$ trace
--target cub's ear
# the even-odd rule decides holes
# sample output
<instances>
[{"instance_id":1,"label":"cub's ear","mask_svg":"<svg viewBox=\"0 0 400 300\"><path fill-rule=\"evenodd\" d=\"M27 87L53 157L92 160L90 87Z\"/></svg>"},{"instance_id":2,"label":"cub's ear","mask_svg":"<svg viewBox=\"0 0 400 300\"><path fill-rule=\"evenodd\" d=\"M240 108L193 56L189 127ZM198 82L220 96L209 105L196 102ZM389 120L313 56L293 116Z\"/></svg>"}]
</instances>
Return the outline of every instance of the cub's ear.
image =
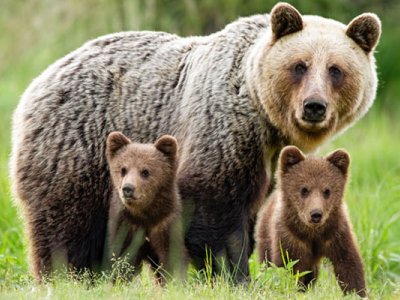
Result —
<instances>
[{"instance_id":1,"label":"cub's ear","mask_svg":"<svg viewBox=\"0 0 400 300\"><path fill-rule=\"evenodd\" d=\"M380 20L376 14L370 13L364 13L353 19L349 24L346 31L346 35L355 41L367 54L371 52L376 46L379 40L381 33L381 24Z\"/></svg>"},{"instance_id":2,"label":"cub's ear","mask_svg":"<svg viewBox=\"0 0 400 300\"><path fill-rule=\"evenodd\" d=\"M345 176L347 174L350 162L350 157L348 153L346 151L342 150L337 150L327 156L326 159L328 161L338 168Z\"/></svg>"},{"instance_id":3,"label":"cub's ear","mask_svg":"<svg viewBox=\"0 0 400 300\"><path fill-rule=\"evenodd\" d=\"M304 154L297 147L293 146L287 146L281 151L279 160L280 168L283 173L285 173L293 166L304 160L305 158Z\"/></svg>"},{"instance_id":4,"label":"cub's ear","mask_svg":"<svg viewBox=\"0 0 400 300\"><path fill-rule=\"evenodd\" d=\"M155 147L161 152L165 155L169 157L174 158L176 155L178 147L176 139L172 136L168 135L164 135L158 139L155 143Z\"/></svg>"},{"instance_id":5,"label":"cub's ear","mask_svg":"<svg viewBox=\"0 0 400 300\"><path fill-rule=\"evenodd\" d=\"M113 158L116 153L116 152L132 142L132 141L120 132L111 132L108 136L106 143L106 154L108 158Z\"/></svg>"},{"instance_id":6,"label":"cub's ear","mask_svg":"<svg viewBox=\"0 0 400 300\"><path fill-rule=\"evenodd\" d=\"M284 36L288 34L294 33L299 31L303 29L303 23L301 15L294 7L287 3L282 2L275 5L272 10L270 16L270 21L274 37L274 41L275 41Z\"/></svg>"}]
</instances>

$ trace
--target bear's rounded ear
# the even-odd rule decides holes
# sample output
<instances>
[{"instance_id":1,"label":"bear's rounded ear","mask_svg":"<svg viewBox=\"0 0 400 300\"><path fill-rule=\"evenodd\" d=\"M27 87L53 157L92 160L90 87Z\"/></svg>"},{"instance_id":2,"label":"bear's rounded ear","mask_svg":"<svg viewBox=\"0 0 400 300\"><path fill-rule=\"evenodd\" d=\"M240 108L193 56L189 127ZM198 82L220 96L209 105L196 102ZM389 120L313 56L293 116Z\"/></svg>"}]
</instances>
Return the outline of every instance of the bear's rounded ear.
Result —
<instances>
[{"instance_id":1,"label":"bear's rounded ear","mask_svg":"<svg viewBox=\"0 0 400 300\"><path fill-rule=\"evenodd\" d=\"M338 168L345 176L347 174L350 162L350 157L348 153L346 151L342 150L337 150L327 156L326 159L328 161Z\"/></svg>"},{"instance_id":2,"label":"bear's rounded ear","mask_svg":"<svg viewBox=\"0 0 400 300\"><path fill-rule=\"evenodd\" d=\"M111 132L108 136L106 143L106 153L107 157L112 158L118 150L131 143L131 140L125 136L125 135L120 132Z\"/></svg>"},{"instance_id":3,"label":"bear's rounded ear","mask_svg":"<svg viewBox=\"0 0 400 300\"><path fill-rule=\"evenodd\" d=\"M274 37L274 41L275 41L284 36L288 34L294 33L303 30L303 23L301 15L294 7L287 3L282 2L275 5L271 11L270 17L270 21Z\"/></svg>"},{"instance_id":4,"label":"bear's rounded ear","mask_svg":"<svg viewBox=\"0 0 400 300\"><path fill-rule=\"evenodd\" d=\"M279 160L280 168L283 173L285 173L293 166L297 164L305 159L305 157L301 150L294 146L287 146L281 151Z\"/></svg>"},{"instance_id":5,"label":"bear's rounded ear","mask_svg":"<svg viewBox=\"0 0 400 300\"><path fill-rule=\"evenodd\" d=\"M168 135L164 135L158 139L155 143L155 145L156 149L163 153L165 155L169 157L175 157L178 147L176 139L172 136Z\"/></svg>"},{"instance_id":6,"label":"bear's rounded ear","mask_svg":"<svg viewBox=\"0 0 400 300\"><path fill-rule=\"evenodd\" d=\"M346 35L355 41L367 54L371 52L376 46L379 40L381 33L381 22L377 15L370 13L364 13L353 19L349 24L346 31Z\"/></svg>"}]
</instances>

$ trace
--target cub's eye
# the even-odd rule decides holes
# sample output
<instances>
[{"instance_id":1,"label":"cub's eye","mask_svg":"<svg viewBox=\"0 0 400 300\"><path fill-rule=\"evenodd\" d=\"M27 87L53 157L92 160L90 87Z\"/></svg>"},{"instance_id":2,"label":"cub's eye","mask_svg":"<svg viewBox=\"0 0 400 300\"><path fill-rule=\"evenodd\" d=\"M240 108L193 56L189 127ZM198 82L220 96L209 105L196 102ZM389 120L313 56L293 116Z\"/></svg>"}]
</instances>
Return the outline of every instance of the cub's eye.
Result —
<instances>
[{"instance_id":1,"label":"cub's eye","mask_svg":"<svg viewBox=\"0 0 400 300\"><path fill-rule=\"evenodd\" d=\"M300 191L301 196L304 198L305 198L309 195L310 191L305 187L303 187Z\"/></svg>"},{"instance_id":2,"label":"cub's eye","mask_svg":"<svg viewBox=\"0 0 400 300\"><path fill-rule=\"evenodd\" d=\"M294 71L295 75L300 77L301 76L305 75L307 71L307 67L303 62L299 62L301 63L296 64L294 68Z\"/></svg>"},{"instance_id":3,"label":"cub's eye","mask_svg":"<svg viewBox=\"0 0 400 300\"><path fill-rule=\"evenodd\" d=\"M330 189L325 189L323 192L323 196L326 200L327 199L330 197L330 192L331 194Z\"/></svg>"},{"instance_id":4,"label":"cub's eye","mask_svg":"<svg viewBox=\"0 0 400 300\"><path fill-rule=\"evenodd\" d=\"M127 169L124 167L122 167L120 173L121 173L121 177L124 177L127 173Z\"/></svg>"},{"instance_id":5,"label":"cub's eye","mask_svg":"<svg viewBox=\"0 0 400 300\"><path fill-rule=\"evenodd\" d=\"M344 76L342 71L336 66L331 66L329 69L329 74L333 83L333 84L338 85L343 81Z\"/></svg>"},{"instance_id":6,"label":"cub's eye","mask_svg":"<svg viewBox=\"0 0 400 300\"><path fill-rule=\"evenodd\" d=\"M147 169L143 169L140 173L140 175L144 178L150 177L149 176L150 174L148 170Z\"/></svg>"}]
</instances>

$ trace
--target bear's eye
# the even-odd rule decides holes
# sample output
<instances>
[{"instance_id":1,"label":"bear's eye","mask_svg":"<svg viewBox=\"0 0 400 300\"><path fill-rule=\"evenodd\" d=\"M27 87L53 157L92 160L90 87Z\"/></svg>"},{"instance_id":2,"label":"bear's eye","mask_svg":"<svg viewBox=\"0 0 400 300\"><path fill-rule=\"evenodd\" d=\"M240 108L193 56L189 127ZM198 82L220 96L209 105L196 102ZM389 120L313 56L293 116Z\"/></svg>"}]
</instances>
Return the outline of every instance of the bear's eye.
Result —
<instances>
[{"instance_id":1,"label":"bear's eye","mask_svg":"<svg viewBox=\"0 0 400 300\"><path fill-rule=\"evenodd\" d=\"M120 173L121 173L121 177L124 177L127 173L127 169L124 167L122 167Z\"/></svg>"},{"instance_id":2,"label":"bear's eye","mask_svg":"<svg viewBox=\"0 0 400 300\"><path fill-rule=\"evenodd\" d=\"M140 173L143 178L145 178L149 177L150 174L148 170L147 169L143 169Z\"/></svg>"},{"instance_id":3,"label":"bear's eye","mask_svg":"<svg viewBox=\"0 0 400 300\"><path fill-rule=\"evenodd\" d=\"M331 66L329 69L329 74L331 78L333 84L335 85L339 85L342 83L344 76L342 71L336 66Z\"/></svg>"},{"instance_id":4,"label":"bear's eye","mask_svg":"<svg viewBox=\"0 0 400 300\"><path fill-rule=\"evenodd\" d=\"M310 191L309 192L308 188L304 187L302 189L301 187L300 193L303 198L305 198L309 195Z\"/></svg>"},{"instance_id":5,"label":"bear's eye","mask_svg":"<svg viewBox=\"0 0 400 300\"><path fill-rule=\"evenodd\" d=\"M296 64L294 68L294 72L296 77L301 77L306 74L307 70L307 66L302 62L301 62L297 64Z\"/></svg>"},{"instance_id":6,"label":"bear's eye","mask_svg":"<svg viewBox=\"0 0 400 300\"><path fill-rule=\"evenodd\" d=\"M330 197L330 192L331 194L330 189L325 189L323 192L323 196L326 200L327 199Z\"/></svg>"}]
</instances>

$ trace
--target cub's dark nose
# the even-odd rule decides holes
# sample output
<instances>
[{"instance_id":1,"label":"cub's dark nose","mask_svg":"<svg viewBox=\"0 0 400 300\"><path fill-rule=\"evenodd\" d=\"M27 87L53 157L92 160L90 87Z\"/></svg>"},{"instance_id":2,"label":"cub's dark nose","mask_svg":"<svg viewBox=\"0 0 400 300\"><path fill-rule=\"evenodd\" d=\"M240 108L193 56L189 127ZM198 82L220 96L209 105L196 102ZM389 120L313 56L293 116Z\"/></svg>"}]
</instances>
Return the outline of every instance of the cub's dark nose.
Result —
<instances>
[{"instance_id":1,"label":"cub's dark nose","mask_svg":"<svg viewBox=\"0 0 400 300\"><path fill-rule=\"evenodd\" d=\"M318 209L313 209L315 210L312 210L310 214L311 218L311 221L314 223L319 223L321 221L322 217L322 211Z\"/></svg>"},{"instance_id":2,"label":"cub's dark nose","mask_svg":"<svg viewBox=\"0 0 400 300\"><path fill-rule=\"evenodd\" d=\"M324 100L316 98L308 98L304 101L303 106L303 119L310 122L320 122L324 120L327 106L327 104Z\"/></svg>"},{"instance_id":3,"label":"cub's dark nose","mask_svg":"<svg viewBox=\"0 0 400 300\"><path fill-rule=\"evenodd\" d=\"M124 198L132 198L134 193L134 187L130 184L125 184L122 189L123 194Z\"/></svg>"}]
</instances>

